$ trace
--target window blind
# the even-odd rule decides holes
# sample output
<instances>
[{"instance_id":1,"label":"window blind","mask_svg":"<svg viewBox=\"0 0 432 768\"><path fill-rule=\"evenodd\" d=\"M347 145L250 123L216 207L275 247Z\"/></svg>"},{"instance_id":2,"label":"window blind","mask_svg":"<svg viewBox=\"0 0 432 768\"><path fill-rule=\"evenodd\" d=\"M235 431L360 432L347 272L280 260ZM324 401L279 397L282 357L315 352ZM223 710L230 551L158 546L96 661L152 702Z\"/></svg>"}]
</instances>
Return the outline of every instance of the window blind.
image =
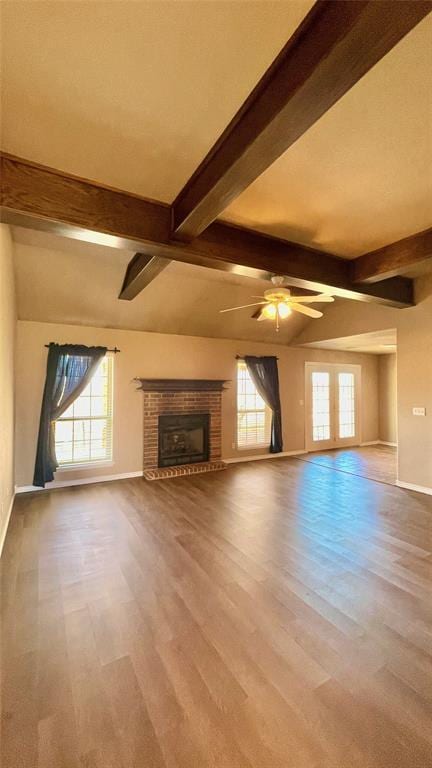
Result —
<instances>
[{"instance_id":1,"label":"window blind","mask_svg":"<svg viewBox=\"0 0 432 768\"><path fill-rule=\"evenodd\" d=\"M238 361L237 366L237 446L241 448L253 447L266 445L270 444L271 412L257 391L255 386L249 374L246 364L242 361Z\"/></svg>"},{"instance_id":2,"label":"window blind","mask_svg":"<svg viewBox=\"0 0 432 768\"><path fill-rule=\"evenodd\" d=\"M86 464L91 464L112 459L113 405L113 378L114 356L107 354L101 361L91 380L83 392L56 422L55 427L55 441L57 461L62 467Z\"/></svg>"}]
</instances>

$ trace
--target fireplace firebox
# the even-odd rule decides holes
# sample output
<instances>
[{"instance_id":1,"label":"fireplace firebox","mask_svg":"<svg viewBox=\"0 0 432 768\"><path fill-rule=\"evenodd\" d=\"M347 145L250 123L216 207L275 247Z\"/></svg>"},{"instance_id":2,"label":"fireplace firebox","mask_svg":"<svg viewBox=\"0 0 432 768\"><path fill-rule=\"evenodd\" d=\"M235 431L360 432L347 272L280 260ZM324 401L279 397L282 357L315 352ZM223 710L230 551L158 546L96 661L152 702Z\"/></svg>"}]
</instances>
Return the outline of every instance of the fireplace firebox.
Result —
<instances>
[{"instance_id":1,"label":"fireplace firebox","mask_svg":"<svg viewBox=\"0 0 432 768\"><path fill-rule=\"evenodd\" d=\"M210 417L209 413L195 414L182 415L160 415L158 421L158 467L165 467L202 462L207 462L209 458L209 433Z\"/></svg>"}]
</instances>

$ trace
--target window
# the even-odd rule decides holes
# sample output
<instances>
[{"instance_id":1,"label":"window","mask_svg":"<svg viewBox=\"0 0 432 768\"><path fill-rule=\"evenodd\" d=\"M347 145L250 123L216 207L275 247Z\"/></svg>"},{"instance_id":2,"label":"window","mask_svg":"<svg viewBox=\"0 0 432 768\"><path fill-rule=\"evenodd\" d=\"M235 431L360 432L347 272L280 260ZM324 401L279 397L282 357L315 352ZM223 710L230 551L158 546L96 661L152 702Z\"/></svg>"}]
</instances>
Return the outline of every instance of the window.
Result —
<instances>
[{"instance_id":1,"label":"window","mask_svg":"<svg viewBox=\"0 0 432 768\"><path fill-rule=\"evenodd\" d=\"M334 448L349 444L353 445L360 442L360 415L359 411L360 401L361 365L344 365L332 363L324 364L307 362L305 366L306 382L306 450L321 450L329 446Z\"/></svg>"},{"instance_id":2,"label":"window","mask_svg":"<svg viewBox=\"0 0 432 768\"><path fill-rule=\"evenodd\" d=\"M355 436L355 381L353 373L342 372L338 374L339 400L339 438L351 438Z\"/></svg>"},{"instance_id":3,"label":"window","mask_svg":"<svg viewBox=\"0 0 432 768\"><path fill-rule=\"evenodd\" d=\"M253 448L257 446L269 445L270 441L271 415L271 411L258 393L256 388L249 374L246 364L239 360L237 368L237 446L240 448Z\"/></svg>"},{"instance_id":4,"label":"window","mask_svg":"<svg viewBox=\"0 0 432 768\"><path fill-rule=\"evenodd\" d=\"M55 423L55 445L57 460L60 467L79 465L112 460L112 405L113 383L113 355L105 355L95 372L91 380L82 393Z\"/></svg>"},{"instance_id":5,"label":"window","mask_svg":"<svg viewBox=\"0 0 432 768\"><path fill-rule=\"evenodd\" d=\"M326 372L313 371L312 374L312 411L313 441L330 440L330 374Z\"/></svg>"}]
</instances>

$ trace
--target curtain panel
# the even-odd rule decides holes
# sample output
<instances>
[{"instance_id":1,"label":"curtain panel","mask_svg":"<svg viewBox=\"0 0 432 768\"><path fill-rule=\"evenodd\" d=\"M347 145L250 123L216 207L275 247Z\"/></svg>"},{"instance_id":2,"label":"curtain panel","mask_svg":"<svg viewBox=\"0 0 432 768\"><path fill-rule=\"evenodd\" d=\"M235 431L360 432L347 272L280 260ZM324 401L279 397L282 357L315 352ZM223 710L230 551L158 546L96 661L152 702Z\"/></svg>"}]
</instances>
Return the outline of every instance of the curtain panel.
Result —
<instances>
[{"instance_id":1,"label":"curtain panel","mask_svg":"<svg viewBox=\"0 0 432 768\"><path fill-rule=\"evenodd\" d=\"M91 379L100 361L106 353L107 347L88 347L81 345L61 345L50 343L48 351L46 377L41 410L33 484L39 487L45 487L45 483L52 481L58 465L55 452L55 422L67 409L83 391Z\"/></svg>"},{"instance_id":2,"label":"curtain panel","mask_svg":"<svg viewBox=\"0 0 432 768\"><path fill-rule=\"evenodd\" d=\"M281 407L280 398L277 358L272 356L257 357L249 356L245 356L245 362L249 373L255 385L258 392L272 412L270 453L278 453L283 451Z\"/></svg>"}]
</instances>

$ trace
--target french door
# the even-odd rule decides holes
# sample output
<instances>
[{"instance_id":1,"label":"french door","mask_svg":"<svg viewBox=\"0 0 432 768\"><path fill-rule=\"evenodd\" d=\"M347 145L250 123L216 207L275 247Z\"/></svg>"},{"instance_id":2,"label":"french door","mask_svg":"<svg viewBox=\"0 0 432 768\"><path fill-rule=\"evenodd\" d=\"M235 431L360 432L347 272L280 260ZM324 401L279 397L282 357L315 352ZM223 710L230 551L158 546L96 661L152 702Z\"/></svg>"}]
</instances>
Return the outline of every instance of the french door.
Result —
<instances>
[{"instance_id":1,"label":"french door","mask_svg":"<svg viewBox=\"0 0 432 768\"><path fill-rule=\"evenodd\" d=\"M356 445L360 444L360 397L361 367L357 365L306 363L306 388L305 397L306 419L306 450L311 451L326 450L345 446Z\"/></svg>"}]
</instances>

